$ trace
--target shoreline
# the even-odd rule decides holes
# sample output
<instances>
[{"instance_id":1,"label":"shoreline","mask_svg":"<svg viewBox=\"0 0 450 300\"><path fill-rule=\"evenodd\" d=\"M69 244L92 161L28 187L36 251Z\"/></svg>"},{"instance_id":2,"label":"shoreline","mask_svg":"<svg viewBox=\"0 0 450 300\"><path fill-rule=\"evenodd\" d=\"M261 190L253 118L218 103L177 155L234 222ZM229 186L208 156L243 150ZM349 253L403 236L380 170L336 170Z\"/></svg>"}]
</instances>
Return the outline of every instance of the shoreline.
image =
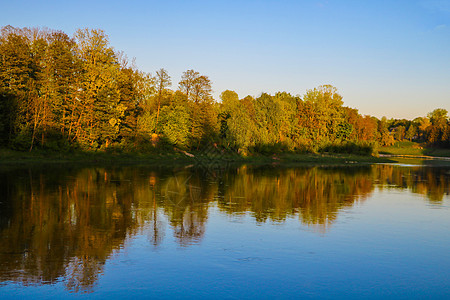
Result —
<instances>
[{"instance_id":1,"label":"shoreline","mask_svg":"<svg viewBox=\"0 0 450 300\"><path fill-rule=\"evenodd\" d=\"M402 158L420 159L429 160L446 160L450 161L450 157L431 156L425 155L418 155L400 154L379 154L379 157L388 158L397 158L395 157Z\"/></svg>"},{"instance_id":2,"label":"shoreline","mask_svg":"<svg viewBox=\"0 0 450 300\"><path fill-rule=\"evenodd\" d=\"M13 166L69 164L98 165L143 165L166 166L181 166L194 165L218 167L243 164L254 165L289 166L302 165L357 165L377 163L388 163L393 161L385 157L380 157L350 154L324 153L320 154L308 153L288 153L268 155L257 155L244 157L236 154L210 155L205 155L201 153L164 153L119 153L97 152L46 152L42 151L30 152L24 152L2 149L0 152L0 166Z\"/></svg>"}]
</instances>

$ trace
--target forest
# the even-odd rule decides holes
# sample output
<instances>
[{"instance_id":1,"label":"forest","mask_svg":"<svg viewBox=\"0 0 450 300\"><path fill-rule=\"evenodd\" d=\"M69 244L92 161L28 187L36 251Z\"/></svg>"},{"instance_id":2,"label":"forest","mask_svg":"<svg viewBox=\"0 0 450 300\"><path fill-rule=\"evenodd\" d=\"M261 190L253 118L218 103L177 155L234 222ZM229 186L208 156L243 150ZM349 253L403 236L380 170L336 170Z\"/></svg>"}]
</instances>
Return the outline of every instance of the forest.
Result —
<instances>
[{"instance_id":1,"label":"forest","mask_svg":"<svg viewBox=\"0 0 450 300\"><path fill-rule=\"evenodd\" d=\"M360 114L357 109L344 106L343 99L335 86L323 85L306 91L304 95L293 95L287 92L279 92L272 95L263 92L258 97L248 96L241 98L232 90L222 91L219 102L212 97L212 81L208 76L191 69L185 71L177 85L173 83L167 71L162 68L152 74L141 71L121 52L112 47L105 32L99 29L78 29L72 37L59 30L3 26L0 35L0 147L23 151L38 149L57 151L127 151L131 152L194 151L212 145L216 148L245 156L253 154L269 154L283 152L338 152L364 154L371 154L380 146L390 146L396 141L414 141L430 147L450 148L450 123L447 110L439 108L413 120L378 118Z\"/></svg>"}]
</instances>

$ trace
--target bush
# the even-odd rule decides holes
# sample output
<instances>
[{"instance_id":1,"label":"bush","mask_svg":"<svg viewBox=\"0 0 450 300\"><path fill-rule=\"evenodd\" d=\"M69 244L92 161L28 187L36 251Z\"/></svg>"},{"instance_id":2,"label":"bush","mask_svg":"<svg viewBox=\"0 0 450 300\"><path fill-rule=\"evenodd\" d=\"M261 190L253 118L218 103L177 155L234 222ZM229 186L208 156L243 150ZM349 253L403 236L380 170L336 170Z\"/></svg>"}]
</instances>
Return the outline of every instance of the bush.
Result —
<instances>
[{"instance_id":1,"label":"bush","mask_svg":"<svg viewBox=\"0 0 450 300\"><path fill-rule=\"evenodd\" d=\"M32 140L31 133L27 130L22 130L12 139L11 148L14 150L22 151L29 150L31 145L31 138Z\"/></svg>"},{"instance_id":2,"label":"bush","mask_svg":"<svg viewBox=\"0 0 450 300\"><path fill-rule=\"evenodd\" d=\"M276 142L278 143L264 144L258 144L249 148L249 152L252 153L258 154L269 155L276 154L284 152L290 152L289 147L286 143L282 142Z\"/></svg>"},{"instance_id":3,"label":"bush","mask_svg":"<svg viewBox=\"0 0 450 300\"><path fill-rule=\"evenodd\" d=\"M339 144L329 144L321 148L318 152L341 153L349 154L364 155L372 155L376 153L376 145L372 142L344 142Z\"/></svg>"}]
</instances>

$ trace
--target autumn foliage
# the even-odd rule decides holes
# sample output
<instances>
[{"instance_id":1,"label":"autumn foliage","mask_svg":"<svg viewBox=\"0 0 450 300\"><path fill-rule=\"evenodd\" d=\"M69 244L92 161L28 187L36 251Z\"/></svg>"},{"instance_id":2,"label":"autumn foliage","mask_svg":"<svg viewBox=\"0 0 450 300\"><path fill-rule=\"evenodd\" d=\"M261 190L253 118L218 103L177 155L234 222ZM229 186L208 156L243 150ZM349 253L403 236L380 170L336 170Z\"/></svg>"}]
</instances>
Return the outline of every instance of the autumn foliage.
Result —
<instances>
[{"instance_id":1,"label":"autumn foliage","mask_svg":"<svg viewBox=\"0 0 450 300\"><path fill-rule=\"evenodd\" d=\"M309 90L302 96L294 96L283 91L272 95L264 93L257 97L247 96L241 99L234 91L224 91L219 102L212 98L212 83L209 77L194 70L185 71L176 89L170 89L172 83L170 75L162 68L153 75L141 71L128 61L124 54L116 51L110 46L107 35L100 29L79 29L72 38L60 30L17 28L6 26L1 29L0 40L0 146L29 151L36 148L56 150L80 149L93 151L114 149L128 151L154 151L178 149L191 150L199 149L209 144L244 155L285 151L315 152L324 151L370 154L376 145L391 145L396 140L412 140L443 147L449 147L450 127L446 109L437 109L426 117L413 120L389 120L360 115L357 110L344 106L342 97L334 86L325 85Z\"/></svg>"}]
</instances>

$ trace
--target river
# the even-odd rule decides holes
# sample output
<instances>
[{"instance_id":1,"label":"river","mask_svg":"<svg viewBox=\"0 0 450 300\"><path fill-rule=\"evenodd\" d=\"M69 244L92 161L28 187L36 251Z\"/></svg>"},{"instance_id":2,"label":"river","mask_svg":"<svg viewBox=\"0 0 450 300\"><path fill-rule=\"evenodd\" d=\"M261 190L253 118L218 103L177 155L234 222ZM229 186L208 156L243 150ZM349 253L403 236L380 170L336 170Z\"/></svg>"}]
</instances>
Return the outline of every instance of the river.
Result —
<instances>
[{"instance_id":1,"label":"river","mask_svg":"<svg viewBox=\"0 0 450 300\"><path fill-rule=\"evenodd\" d=\"M0 177L0 298L141 298L327 298L406 298L426 298L441 299L450 297L450 167L414 165L378 164L362 166L336 167L317 166L286 168L271 166L246 166L225 168L187 167L170 168L138 166L104 167L86 167L73 165L1 169Z\"/></svg>"}]
</instances>

